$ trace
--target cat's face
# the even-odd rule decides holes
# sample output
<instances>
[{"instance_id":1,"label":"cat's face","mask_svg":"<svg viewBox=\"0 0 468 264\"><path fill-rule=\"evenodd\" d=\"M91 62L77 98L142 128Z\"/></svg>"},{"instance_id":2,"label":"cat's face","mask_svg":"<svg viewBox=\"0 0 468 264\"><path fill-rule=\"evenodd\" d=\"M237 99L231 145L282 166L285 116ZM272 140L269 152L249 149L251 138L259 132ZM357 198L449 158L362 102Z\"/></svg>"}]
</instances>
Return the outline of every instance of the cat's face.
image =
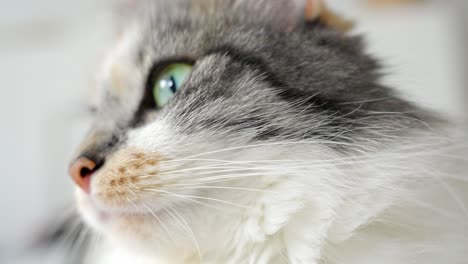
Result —
<instances>
[{"instance_id":1,"label":"cat's face","mask_svg":"<svg viewBox=\"0 0 468 264\"><path fill-rule=\"evenodd\" d=\"M362 52L359 40L345 35L337 30L318 24L301 24L292 29L282 15L248 12L254 8L245 1L229 2L232 8L214 6L212 1L201 1L196 5L177 0L173 4L156 2L129 26L105 64L99 89L100 98L94 126L77 154L100 165L89 178L88 194L78 187L78 204L85 219L99 231L117 242L142 248L158 254L179 254L189 258L217 248L235 248L233 241L247 244L260 241L275 234L304 206L304 193L320 199L337 195L329 190L326 184L340 168L329 164L323 167L313 165L360 149L360 142L374 142L384 134L398 133L398 128L409 124L391 120L395 126L386 130L382 119L368 113L410 108L407 104L393 97L388 90L377 85L376 63ZM257 1L264 5L275 5L270 1ZM374 103L385 98L385 103Z\"/></svg>"}]
</instances>

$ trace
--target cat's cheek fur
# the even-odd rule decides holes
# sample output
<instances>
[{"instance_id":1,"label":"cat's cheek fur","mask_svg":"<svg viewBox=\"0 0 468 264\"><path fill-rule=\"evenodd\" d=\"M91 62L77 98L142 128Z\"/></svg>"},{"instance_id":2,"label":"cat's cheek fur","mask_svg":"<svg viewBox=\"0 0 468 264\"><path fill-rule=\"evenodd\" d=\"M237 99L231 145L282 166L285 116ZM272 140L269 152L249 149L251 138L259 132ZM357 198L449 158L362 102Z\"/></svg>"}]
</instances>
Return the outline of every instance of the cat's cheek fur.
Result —
<instances>
[{"instance_id":1,"label":"cat's cheek fur","mask_svg":"<svg viewBox=\"0 0 468 264\"><path fill-rule=\"evenodd\" d=\"M234 252L241 248L251 248L258 259L255 263L269 263L278 256L278 252L286 246L289 255L295 256L297 263L310 263L309 260L315 259L320 253L318 249L326 234L328 220L333 213L327 209L333 206L329 199L332 199L325 190L311 193L305 183L319 187L322 177L332 177L319 169L304 179L305 172L300 168L295 171L290 171L284 175L278 174L273 165L271 173L259 178L255 181L251 180L222 183L235 188L249 188L258 192L225 191L221 193L204 191L205 196L226 201L231 201L242 206L246 209L228 213L204 206L191 206L192 208L178 208L181 215L191 226L195 235L200 241L204 256L217 252ZM168 145L173 145L172 154L177 153L182 156L190 156L199 153L181 142L198 141L196 136L171 135L172 128L166 123L162 121L158 124L154 124L134 132L128 144L138 148L149 146L162 152L169 151ZM244 160L267 159L277 160L281 159L282 147L277 148L256 150L237 158ZM156 244L153 249L158 248L157 252L164 252L168 259L174 260L179 258L172 243L159 243L166 235L164 231L152 233ZM306 153L317 153L317 158L325 159L326 156L333 157L332 153L311 143ZM173 239L179 242L179 248L187 234L183 230L179 233L172 231L178 225L168 227ZM246 261L243 254L239 251L238 255L217 256L224 260L230 259L241 262ZM203 158L212 159L221 158L235 160L237 157L222 157L226 154L214 152L212 157L207 156ZM289 153L303 153L304 149L289 147ZM187 240L187 251L193 250L193 241ZM153 131L158 131L158 138L148 136ZM203 234L206 226L210 226L210 234ZM185 180L182 176L176 184L184 184ZM217 146L212 149L223 149L230 146L221 147ZM224 241L226 245L219 245L220 241ZM298 154L297 159L305 158ZM166 213L168 220L174 222ZM206 141L206 148L211 149ZM177 140L179 144L171 143ZM210 144L216 144L214 140ZM326 170L329 174L331 169Z\"/></svg>"}]
</instances>

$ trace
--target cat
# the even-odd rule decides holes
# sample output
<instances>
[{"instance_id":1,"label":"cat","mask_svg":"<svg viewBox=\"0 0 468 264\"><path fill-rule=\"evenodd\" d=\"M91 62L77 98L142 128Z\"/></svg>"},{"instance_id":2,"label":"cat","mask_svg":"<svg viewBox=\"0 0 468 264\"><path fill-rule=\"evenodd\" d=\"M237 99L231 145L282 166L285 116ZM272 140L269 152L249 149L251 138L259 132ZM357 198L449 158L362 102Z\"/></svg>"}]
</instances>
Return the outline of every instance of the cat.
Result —
<instances>
[{"instance_id":1,"label":"cat","mask_svg":"<svg viewBox=\"0 0 468 264\"><path fill-rule=\"evenodd\" d=\"M467 263L468 251L468 189L466 176L463 172L463 147L450 136L450 124L441 117L406 100L381 82L382 68L378 60L367 54L363 39L346 31L350 24L329 11L321 1L291 0L154 0L139 2L137 10L126 21L117 45L105 62L99 83L98 100L93 127L79 148L70 168L70 173L77 184L76 197L81 216L101 238L86 263L234 264L314 264Z\"/></svg>"}]
</instances>

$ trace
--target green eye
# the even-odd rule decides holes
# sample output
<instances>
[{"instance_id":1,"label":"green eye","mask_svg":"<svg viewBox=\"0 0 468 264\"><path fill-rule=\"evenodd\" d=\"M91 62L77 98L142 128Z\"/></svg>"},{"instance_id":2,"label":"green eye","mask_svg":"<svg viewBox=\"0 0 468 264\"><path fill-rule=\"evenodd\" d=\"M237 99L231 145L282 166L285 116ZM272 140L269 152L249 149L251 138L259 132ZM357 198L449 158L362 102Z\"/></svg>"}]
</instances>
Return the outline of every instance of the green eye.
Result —
<instances>
[{"instance_id":1,"label":"green eye","mask_svg":"<svg viewBox=\"0 0 468 264\"><path fill-rule=\"evenodd\" d=\"M193 66L189 64L181 63L176 63L170 65L163 70L158 76L154 83L152 89L153 97L157 106L158 107L162 107L171 99L187 77L188 77L191 71Z\"/></svg>"}]
</instances>

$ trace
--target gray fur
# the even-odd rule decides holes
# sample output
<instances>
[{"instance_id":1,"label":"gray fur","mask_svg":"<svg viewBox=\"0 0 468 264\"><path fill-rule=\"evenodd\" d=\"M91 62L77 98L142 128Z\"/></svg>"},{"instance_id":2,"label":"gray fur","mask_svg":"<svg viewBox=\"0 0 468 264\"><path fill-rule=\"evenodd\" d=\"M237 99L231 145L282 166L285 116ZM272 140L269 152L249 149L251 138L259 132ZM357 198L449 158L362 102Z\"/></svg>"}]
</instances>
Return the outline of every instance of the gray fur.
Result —
<instances>
[{"instance_id":1,"label":"gray fur","mask_svg":"<svg viewBox=\"0 0 468 264\"><path fill-rule=\"evenodd\" d=\"M171 120L175 132L183 134L208 133L241 138L248 141L313 139L339 143L350 141L382 142L388 137L396 136L409 128L422 126L429 115L396 96L392 90L380 84L381 73L379 63L365 52L363 42L360 37L346 35L340 31L317 22L305 23L297 6L291 1L227 1L205 0L199 1L178 0L174 1L146 1L133 19L144 34L140 37L138 46L131 54L142 78L139 87L130 87L131 92L138 94L139 102L128 102L128 98L113 98L110 94L104 99L96 124L96 129L107 139L98 146L86 147L82 154L102 161L112 147L125 141L126 133L137 127L163 119ZM160 63L181 60L194 60L195 65L191 75L178 92L164 108L159 110L156 118L146 118L156 110L144 103L151 99L149 88L144 86ZM102 129L98 128L102 123L113 124Z\"/></svg>"}]
</instances>

